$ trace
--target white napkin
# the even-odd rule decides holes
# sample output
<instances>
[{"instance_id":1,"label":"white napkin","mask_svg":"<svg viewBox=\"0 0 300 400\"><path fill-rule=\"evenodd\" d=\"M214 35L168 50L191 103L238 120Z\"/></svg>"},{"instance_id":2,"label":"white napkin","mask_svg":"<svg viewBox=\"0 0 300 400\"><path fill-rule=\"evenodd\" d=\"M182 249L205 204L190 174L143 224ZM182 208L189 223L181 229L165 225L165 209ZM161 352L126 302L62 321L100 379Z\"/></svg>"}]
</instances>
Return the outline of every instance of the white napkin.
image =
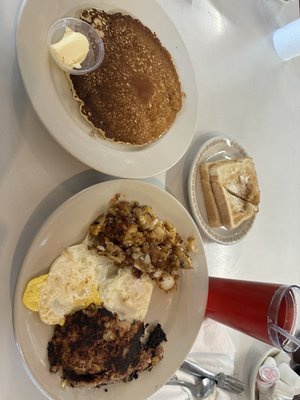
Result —
<instances>
[{"instance_id":1,"label":"white napkin","mask_svg":"<svg viewBox=\"0 0 300 400\"><path fill-rule=\"evenodd\" d=\"M212 372L223 372L227 374L232 374L234 369L234 354L236 349L231 340L225 326L210 319L205 319L202 324L201 328L192 348L188 358L197 362L203 367ZM165 385L147 400L185 400L190 399L188 395L182 388L175 386L169 386ZM206 400L226 400L230 399L230 394L218 388L215 388L213 393ZM180 378L192 381L194 379L179 371L177 371L176 375Z\"/></svg>"}]
</instances>

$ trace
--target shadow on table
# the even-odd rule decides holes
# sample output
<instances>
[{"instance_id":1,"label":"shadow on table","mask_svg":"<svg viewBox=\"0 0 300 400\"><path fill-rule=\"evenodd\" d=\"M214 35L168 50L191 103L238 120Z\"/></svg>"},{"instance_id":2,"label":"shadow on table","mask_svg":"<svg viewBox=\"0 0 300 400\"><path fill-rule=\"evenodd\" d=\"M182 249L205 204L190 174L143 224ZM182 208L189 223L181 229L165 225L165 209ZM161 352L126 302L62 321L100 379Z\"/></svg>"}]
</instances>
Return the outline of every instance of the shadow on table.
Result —
<instances>
[{"instance_id":1,"label":"shadow on table","mask_svg":"<svg viewBox=\"0 0 300 400\"><path fill-rule=\"evenodd\" d=\"M71 169L82 170L83 163L74 157L61 146L53 137L42 122L32 105L24 86L16 60L13 65L12 88L13 101L12 105L14 109L15 120L14 123L16 127L10 134L11 138L10 141L15 141L22 146L26 145L29 157L28 164L35 163L36 161L40 164L40 168L46 169L50 176L60 176L62 166L66 166ZM3 152L5 154L5 168L8 169L9 165L17 154L17 144L13 148ZM53 160L53 155L55 155L55 163Z\"/></svg>"},{"instance_id":2,"label":"shadow on table","mask_svg":"<svg viewBox=\"0 0 300 400\"><path fill-rule=\"evenodd\" d=\"M190 212L189 202L188 195L188 182L191 166L200 148L206 141L215 136L219 133L205 133L197 136L192 143L186 153L177 164L174 165L171 169L166 172L166 190L179 200L188 210Z\"/></svg>"},{"instance_id":3,"label":"shadow on table","mask_svg":"<svg viewBox=\"0 0 300 400\"><path fill-rule=\"evenodd\" d=\"M284 3L279 0L261 0L257 2L253 2L253 0L241 2L237 1L233 2L229 5L228 3L221 0L210 0L210 3L217 12L220 19L219 24L223 18L224 19L233 25L239 27L243 30L253 31L254 26L259 29L262 34L271 33L281 25L280 21L290 9L294 9L292 2L288 3ZM196 5L200 0L195 0Z\"/></svg>"},{"instance_id":4,"label":"shadow on table","mask_svg":"<svg viewBox=\"0 0 300 400\"><path fill-rule=\"evenodd\" d=\"M192 164L201 146L208 140L215 136L224 134L213 132L209 132L204 134L198 135L193 142L185 155L176 165L166 172L166 190L172 194L176 198L180 201L192 216L192 214L189 202L188 190L188 186L189 176ZM205 240L209 241L211 240L205 237Z\"/></svg>"},{"instance_id":5,"label":"shadow on table","mask_svg":"<svg viewBox=\"0 0 300 400\"><path fill-rule=\"evenodd\" d=\"M0 141L1 150L0 165L0 178L2 181L2 178L8 169L20 146L22 142L22 138L18 131L16 122L10 114L4 115L4 112L1 122L2 122L2 129ZM12 99L9 98L5 99L4 97L5 95L3 90L2 101L7 103L11 107L15 107L15 98L19 95L19 102L23 104L26 100L26 95L21 80L16 61L15 61L11 72L12 80ZM9 116L12 120L10 121L8 120ZM7 118L6 122L2 121Z\"/></svg>"}]
</instances>

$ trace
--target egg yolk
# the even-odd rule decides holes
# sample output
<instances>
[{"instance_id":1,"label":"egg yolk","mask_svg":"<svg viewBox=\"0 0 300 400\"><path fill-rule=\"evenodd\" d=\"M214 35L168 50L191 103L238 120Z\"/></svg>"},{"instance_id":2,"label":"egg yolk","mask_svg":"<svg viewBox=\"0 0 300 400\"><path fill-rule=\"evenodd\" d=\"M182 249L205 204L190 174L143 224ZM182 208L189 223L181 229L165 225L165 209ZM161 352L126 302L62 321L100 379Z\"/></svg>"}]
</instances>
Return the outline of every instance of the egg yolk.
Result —
<instances>
[{"instance_id":1,"label":"egg yolk","mask_svg":"<svg viewBox=\"0 0 300 400\"><path fill-rule=\"evenodd\" d=\"M48 273L35 278L29 281L25 289L23 296L23 303L29 310L37 312L39 311L39 305L40 291L42 287L45 283L48 277Z\"/></svg>"}]
</instances>

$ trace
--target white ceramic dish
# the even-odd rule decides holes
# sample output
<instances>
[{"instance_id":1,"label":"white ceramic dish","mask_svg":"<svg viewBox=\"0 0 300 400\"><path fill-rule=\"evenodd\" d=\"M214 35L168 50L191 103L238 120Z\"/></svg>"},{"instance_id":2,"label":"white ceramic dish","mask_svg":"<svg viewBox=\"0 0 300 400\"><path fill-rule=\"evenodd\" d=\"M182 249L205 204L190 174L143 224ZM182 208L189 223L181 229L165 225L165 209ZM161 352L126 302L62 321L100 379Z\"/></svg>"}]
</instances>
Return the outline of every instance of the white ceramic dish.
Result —
<instances>
[{"instance_id":1,"label":"white ceramic dish","mask_svg":"<svg viewBox=\"0 0 300 400\"><path fill-rule=\"evenodd\" d=\"M187 50L177 30L165 12L155 1L113 0L106 3L100 0L79 0L75 2L71 0L55 0L48 2L37 0L25 0L20 15L16 37L16 43L18 62L24 83L34 108L44 124L60 145L73 155L84 163L95 169L114 176L130 178L142 178L156 175L172 167L183 155L191 143L197 123L198 97L193 69ZM157 34L162 43L169 51L173 58L182 85L182 89L186 95L183 106L170 130L158 141L146 146L131 146L119 144L90 135L91 127L80 115L78 104L72 97L68 81L64 72L59 70L49 55L46 40L48 30L55 20L68 16L77 16L78 12L85 7L95 7L110 12L122 11L135 17Z\"/></svg>"},{"instance_id":2,"label":"white ceramic dish","mask_svg":"<svg viewBox=\"0 0 300 400\"><path fill-rule=\"evenodd\" d=\"M222 244L232 244L237 242L245 236L253 224L255 217L253 217L243 223L235 229L229 230L224 227L217 228L213 228L209 225L204 201L200 178L199 165L204 162L210 162L222 159L231 159L248 156L244 149L239 144L227 137L216 136L203 144L199 150L192 164L189 177L188 188L190 206L194 217L199 226L210 239Z\"/></svg>"},{"instance_id":3,"label":"white ceramic dish","mask_svg":"<svg viewBox=\"0 0 300 400\"><path fill-rule=\"evenodd\" d=\"M14 306L14 328L17 345L20 350L26 370L33 381L48 398L63 400L99 400L104 399L143 400L159 389L176 370L187 355L199 331L205 310L208 290L208 278L204 248L197 228L187 211L174 197L157 187L140 181L130 180L113 180L93 186L77 194L63 204L46 220L29 249L20 271L15 293ZM141 203L151 205L160 217L172 222L184 240L190 235L195 235L198 252L193 254L194 269L183 271L178 283L178 290L174 293L166 294L158 289L154 291L146 321L160 321L169 341L164 345L165 351L164 359L150 372L143 372L138 379L132 382L108 386L108 393L101 388L97 390L62 388L59 375L50 373L47 358L47 344L53 334L53 328L41 322L37 313L30 312L22 305L22 295L27 282L33 277L47 272L51 263L64 247L81 241L85 236L89 225L98 215L104 211L113 195L120 192L125 194L127 200L137 200Z\"/></svg>"},{"instance_id":4,"label":"white ceramic dish","mask_svg":"<svg viewBox=\"0 0 300 400\"><path fill-rule=\"evenodd\" d=\"M274 347L273 347L269 349L266 352L258 358L252 367L250 371L248 382L249 384L249 389L250 399L248 400L258 400L258 392L256 388L256 379L260 367L268 356L273 357L280 353L280 350Z\"/></svg>"}]
</instances>

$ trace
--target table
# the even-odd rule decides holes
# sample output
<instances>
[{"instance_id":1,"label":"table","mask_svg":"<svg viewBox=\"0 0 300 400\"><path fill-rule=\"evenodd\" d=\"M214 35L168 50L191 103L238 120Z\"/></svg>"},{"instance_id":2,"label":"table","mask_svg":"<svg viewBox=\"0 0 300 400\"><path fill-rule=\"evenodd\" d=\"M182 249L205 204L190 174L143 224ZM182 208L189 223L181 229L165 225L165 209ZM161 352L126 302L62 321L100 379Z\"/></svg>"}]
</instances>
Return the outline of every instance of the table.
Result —
<instances>
[{"instance_id":1,"label":"table","mask_svg":"<svg viewBox=\"0 0 300 400\"><path fill-rule=\"evenodd\" d=\"M282 3L278 0L158 0L161 5L173 20L182 36L190 53L196 75L199 94L199 120L194 141L186 154L170 171L146 180L163 186L187 207L187 179L190 163L200 144L215 133L228 135L240 143L255 160L262 198L259 214L252 229L244 240L232 246L222 246L203 237L210 275L264 281L300 284L300 207L300 169L298 165L300 145L299 81L300 58L284 63L276 55L272 46L271 35L276 28L298 17L298 2ZM14 38L18 12L21 4L19 0L2 0L0 6L1 59L0 64L1 105L0 168L0 199L1 204L0 223L0 297L1 311L0 334L0 398L41 400L45 398L31 382L24 369L14 341L12 321L12 304L15 284L22 260L34 236L45 219L58 205L83 188L112 177L91 170L68 154L52 139L35 114L22 84L17 65L14 44ZM263 344L235 331L228 330L237 348L235 370L240 377L246 379L252 359L262 351Z\"/></svg>"}]
</instances>

